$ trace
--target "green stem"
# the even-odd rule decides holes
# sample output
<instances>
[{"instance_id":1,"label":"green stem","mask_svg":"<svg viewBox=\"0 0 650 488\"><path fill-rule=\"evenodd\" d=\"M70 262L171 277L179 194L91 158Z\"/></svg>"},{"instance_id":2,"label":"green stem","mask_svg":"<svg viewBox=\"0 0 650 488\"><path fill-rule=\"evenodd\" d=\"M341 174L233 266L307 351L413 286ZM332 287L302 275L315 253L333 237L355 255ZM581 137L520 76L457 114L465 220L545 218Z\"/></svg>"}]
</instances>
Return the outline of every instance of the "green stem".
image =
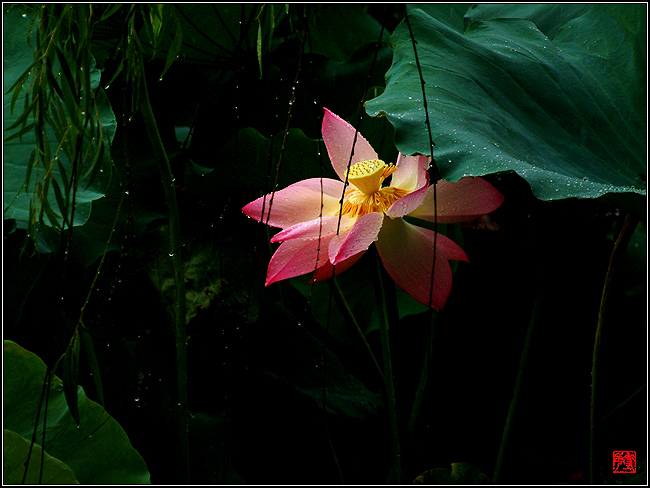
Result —
<instances>
[{"instance_id":1,"label":"green stem","mask_svg":"<svg viewBox=\"0 0 650 488\"><path fill-rule=\"evenodd\" d=\"M511 427L514 419L520 395L524 371L532 337L534 326L538 312L540 300L538 295L534 303L520 358L519 368L515 383L511 400L502 436L493 477L493 482L498 485L500 478L504 459L510 436Z\"/></svg>"},{"instance_id":2,"label":"green stem","mask_svg":"<svg viewBox=\"0 0 650 488\"><path fill-rule=\"evenodd\" d=\"M357 334L365 349L369 355L378 374L382 381L384 381L384 374L362 330L351 309L335 276L333 276L331 281L340 301L347 316L350 321L355 327Z\"/></svg>"},{"instance_id":3,"label":"green stem","mask_svg":"<svg viewBox=\"0 0 650 488\"><path fill-rule=\"evenodd\" d=\"M424 394L428 377L429 365L429 361L432 354L437 315L435 310L431 308L429 309L430 317L430 327L428 332L425 351L421 373L413 404L408 422L408 431L411 438L413 438L413 434L417 418Z\"/></svg>"},{"instance_id":4,"label":"green stem","mask_svg":"<svg viewBox=\"0 0 650 488\"><path fill-rule=\"evenodd\" d=\"M607 414L602 417L601 422L603 422L624 407L631 401L635 399L645 388L646 390L646 384L640 386L637 390L628 397Z\"/></svg>"},{"instance_id":5,"label":"green stem","mask_svg":"<svg viewBox=\"0 0 650 488\"><path fill-rule=\"evenodd\" d=\"M596 476L596 460L595 462L597 439L596 431L597 415L597 400L598 358L602 339L603 327L612 281L615 265L623 254L636 228L639 219L628 214L625 220L622 228L615 242L612 250L601 297L593 352L591 378L592 376L591 393L590 418L589 474L590 484L594 484Z\"/></svg>"},{"instance_id":6,"label":"green stem","mask_svg":"<svg viewBox=\"0 0 650 488\"><path fill-rule=\"evenodd\" d=\"M335 466L337 477L338 475L339 484L344 485L346 484L342 470L330 435L329 430L325 421L325 416L323 412L323 427L325 436L332 455L333 462Z\"/></svg>"},{"instance_id":7,"label":"green stem","mask_svg":"<svg viewBox=\"0 0 650 488\"><path fill-rule=\"evenodd\" d=\"M169 212L169 234L170 254L172 261L176 293L175 318L174 329L176 348L177 380L177 399L179 430L179 439L181 479L188 483L190 482L189 444L189 427L187 381L187 345L186 318L186 299L183 264L181 254L178 250L182 247L182 242L180 228L180 219L176 197L174 179L162 140L159 133L149 98L143 64L140 57L139 105L155 158L158 164L166 202Z\"/></svg>"},{"instance_id":8,"label":"green stem","mask_svg":"<svg viewBox=\"0 0 650 488\"><path fill-rule=\"evenodd\" d=\"M378 284L380 292L381 303L379 307L380 315L379 327L380 333L382 353L384 365L384 372L383 376L386 393L389 412L391 434L393 447L394 465L393 469L394 477L394 483L398 485L402 483L402 477L401 454L398 428L396 399L389 343L389 336L388 332L389 326L388 315L385 292L383 285L380 260L379 255L376 253Z\"/></svg>"}]
</instances>

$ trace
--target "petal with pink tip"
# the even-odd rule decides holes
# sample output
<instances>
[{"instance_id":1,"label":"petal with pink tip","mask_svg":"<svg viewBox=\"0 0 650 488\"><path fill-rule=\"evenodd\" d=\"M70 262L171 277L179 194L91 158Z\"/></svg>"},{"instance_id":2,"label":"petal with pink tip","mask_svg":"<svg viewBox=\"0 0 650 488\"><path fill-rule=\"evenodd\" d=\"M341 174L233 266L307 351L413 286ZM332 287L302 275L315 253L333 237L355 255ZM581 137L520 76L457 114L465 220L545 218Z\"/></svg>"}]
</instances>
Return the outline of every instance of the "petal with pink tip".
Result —
<instances>
[{"instance_id":1,"label":"petal with pink tip","mask_svg":"<svg viewBox=\"0 0 650 488\"><path fill-rule=\"evenodd\" d=\"M295 224L279 232L271 238L271 242L279 242L294 239L301 239L310 240L329 235L335 235L338 229L339 233L347 232L354 225L355 220L345 217L340 217L340 226L339 223L339 215L334 216L326 216L322 218L318 218L311 221Z\"/></svg>"},{"instance_id":2,"label":"petal with pink tip","mask_svg":"<svg viewBox=\"0 0 650 488\"><path fill-rule=\"evenodd\" d=\"M426 185L417 190L408 194L401 198L391 205L386 212L386 215L393 218L402 217L412 212L420 206L424 200L427 190Z\"/></svg>"},{"instance_id":3,"label":"petal with pink tip","mask_svg":"<svg viewBox=\"0 0 650 488\"><path fill-rule=\"evenodd\" d=\"M362 135L356 131L353 126L326 108L322 124L322 134L333 168L341 180L345 182L345 171L347 170L356 132L356 143L354 146L354 154L352 158L351 165L361 161L377 159L378 157L377 153Z\"/></svg>"},{"instance_id":4,"label":"petal with pink tip","mask_svg":"<svg viewBox=\"0 0 650 488\"><path fill-rule=\"evenodd\" d=\"M434 232L410 224L401 219L385 219L376 245L381 259L387 271L397 285L421 303L438 310L443 308L451 291L452 273L448 259L468 261L466 254L459 246L450 239L439 234L435 237L436 247L435 268L433 263ZM432 288L432 268L434 277Z\"/></svg>"},{"instance_id":5,"label":"petal with pink tip","mask_svg":"<svg viewBox=\"0 0 650 488\"><path fill-rule=\"evenodd\" d=\"M485 180L479 177L466 177L457 182L447 182L441 179L437 184L437 222L442 223L452 223L469 221L494 211L502 204L504 197L495 187ZM434 195L432 184L429 188L421 206L414 210L410 215L419 218L430 221L434 221Z\"/></svg>"},{"instance_id":6,"label":"petal with pink tip","mask_svg":"<svg viewBox=\"0 0 650 488\"><path fill-rule=\"evenodd\" d=\"M284 189L257 199L241 209L245 214L259 221L274 227L286 228L298 223L316 219L321 215L332 214L338 211L344 186L342 182L331 179L312 178L297 182ZM323 207L321 211L321 182L322 184L322 201ZM269 219L269 208L271 214Z\"/></svg>"},{"instance_id":7,"label":"petal with pink tip","mask_svg":"<svg viewBox=\"0 0 650 488\"><path fill-rule=\"evenodd\" d=\"M328 260L327 248L332 237L331 235L323 237L319 240L310 240L296 239L283 242L278 248L272 257L267 271L266 286L278 281L313 272L319 267L322 267Z\"/></svg>"},{"instance_id":8,"label":"petal with pink tip","mask_svg":"<svg viewBox=\"0 0 650 488\"><path fill-rule=\"evenodd\" d=\"M365 250L338 263L334 266L329 260L322 266L317 269L310 282L313 283L325 280L330 278L333 276L333 272L338 275L349 268L359 260L365 253Z\"/></svg>"},{"instance_id":9,"label":"petal with pink tip","mask_svg":"<svg viewBox=\"0 0 650 488\"><path fill-rule=\"evenodd\" d=\"M356 221L351 229L345 234L334 235L329 245L329 258L331 263L336 265L352 256L364 251L375 241L381 228L384 217L382 213L372 212L361 217Z\"/></svg>"},{"instance_id":10,"label":"petal with pink tip","mask_svg":"<svg viewBox=\"0 0 650 488\"><path fill-rule=\"evenodd\" d=\"M399 152L396 164L398 169L392 174L390 186L406 190L411 192L428 184L428 174L427 170L430 164L431 158L427 156L420 155L416 156L406 156Z\"/></svg>"}]
</instances>

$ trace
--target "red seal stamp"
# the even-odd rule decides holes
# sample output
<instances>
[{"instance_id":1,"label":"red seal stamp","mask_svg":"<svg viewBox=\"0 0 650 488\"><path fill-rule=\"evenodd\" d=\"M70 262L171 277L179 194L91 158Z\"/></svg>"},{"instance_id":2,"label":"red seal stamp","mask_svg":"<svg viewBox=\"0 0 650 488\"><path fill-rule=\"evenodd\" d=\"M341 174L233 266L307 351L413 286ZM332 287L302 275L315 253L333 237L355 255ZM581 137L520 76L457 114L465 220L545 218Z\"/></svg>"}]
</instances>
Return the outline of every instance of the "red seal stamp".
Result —
<instances>
[{"instance_id":1,"label":"red seal stamp","mask_svg":"<svg viewBox=\"0 0 650 488\"><path fill-rule=\"evenodd\" d=\"M613 473L617 474L622 473L636 473L636 451L613 451Z\"/></svg>"}]
</instances>

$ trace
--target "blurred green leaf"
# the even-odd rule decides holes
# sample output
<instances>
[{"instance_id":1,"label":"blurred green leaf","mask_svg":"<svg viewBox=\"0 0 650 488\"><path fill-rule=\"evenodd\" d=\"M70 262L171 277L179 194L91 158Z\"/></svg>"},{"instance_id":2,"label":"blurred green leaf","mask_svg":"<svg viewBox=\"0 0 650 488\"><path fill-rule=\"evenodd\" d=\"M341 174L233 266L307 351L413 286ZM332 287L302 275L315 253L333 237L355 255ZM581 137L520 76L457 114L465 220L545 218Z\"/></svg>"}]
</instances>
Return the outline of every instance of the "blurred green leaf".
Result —
<instances>
[{"instance_id":1,"label":"blurred green leaf","mask_svg":"<svg viewBox=\"0 0 650 488\"><path fill-rule=\"evenodd\" d=\"M357 50L366 44L377 44L381 30L381 24L367 12L365 6L361 4L313 4L314 9L309 16L309 30L311 38L311 52L315 54L321 54L336 62L349 61ZM383 34L388 38L388 32Z\"/></svg>"},{"instance_id":2,"label":"blurred green leaf","mask_svg":"<svg viewBox=\"0 0 650 488\"><path fill-rule=\"evenodd\" d=\"M644 86L643 69L639 68L638 36L645 31L639 26L644 16L625 17L632 25L623 25L614 20L619 7L592 4L585 14L570 21L561 28L553 41L540 32L531 21L512 19L482 20L471 23L464 34L416 9L409 14L424 79L434 142L434 154L444 178L454 182L467 175L476 176L505 171L514 171L527 180L536 196L544 200L570 198L597 198L609 193L632 193L638 199L645 196L645 106L636 106L628 87ZM365 104L370 115L385 114L396 129L396 146L405 154L430 153L429 138L425 122L421 85L408 28L403 22L393 33L394 59L387 76L386 92ZM642 9L641 5L626 5L619 8ZM623 75L617 73L624 59Z\"/></svg>"},{"instance_id":3,"label":"blurred green leaf","mask_svg":"<svg viewBox=\"0 0 650 488\"><path fill-rule=\"evenodd\" d=\"M30 441L12 431L5 429L3 439L3 484L57 484L61 485L74 484L79 484L70 468L63 462L51 456L46 452L44 453L39 445L34 444L30 455ZM43 457L43 467L41 475L41 457ZM27 466L27 475L25 476L26 464ZM29 465L27 461L29 455Z\"/></svg>"},{"instance_id":4,"label":"blurred green leaf","mask_svg":"<svg viewBox=\"0 0 650 488\"><path fill-rule=\"evenodd\" d=\"M184 253L184 261L183 274L185 282L187 309L186 320L188 322L203 310L209 309L213 302L217 303L222 314L235 309L239 314L242 310L247 310L249 320L256 320L258 303L254 295L252 298L247 277L252 267L249 255L241 249L224 243L219 247L209 244L186 245L180 252ZM152 284L156 287L167 306L169 315L173 315L175 303L175 290L173 270L169 259L164 259L146 268Z\"/></svg>"},{"instance_id":5,"label":"blurred green leaf","mask_svg":"<svg viewBox=\"0 0 650 488\"><path fill-rule=\"evenodd\" d=\"M196 447L193 460L193 474L202 469L205 470L205 476L210 484L245 484L245 481L236 471L232 463L232 440L233 434L232 421L223 414L213 414L206 412L198 412L191 416L189 425L191 444Z\"/></svg>"},{"instance_id":6,"label":"blurred green leaf","mask_svg":"<svg viewBox=\"0 0 650 488\"><path fill-rule=\"evenodd\" d=\"M77 426L68 408L61 380L53 375L50 385L45 434L45 451L68 465L81 484L122 484L149 483L149 474L143 459L132 447L126 434L119 424L99 405L87 398L82 388L78 386L78 401L81 423ZM4 427L25 438L31 439L46 371L46 366L40 358L11 341L4 340L4 368L3 372L4 402ZM43 409L36 430L36 439L40 443L43 437L43 421L44 413Z\"/></svg>"},{"instance_id":7,"label":"blurred green leaf","mask_svg":"<svg viewBox=\"0 0 650 488\"><path fill-rule=\"evenodd\" d=\"M259 69L260 73L260 77L261 79L263 73L262 70L262 48L263 42L262 29L262 25L261 21L259 21L258 25L257 38L256 47Z\"/></svg>"},{"instance_id":8,"label":"blurred green leaf","mask_svg":"<svg viewBox=\"0 0 650 488\"><path fill-rule=\"evenodd\" d=\"M255 129L250 127L241 130L217 153L215 172L208 173L208 168L186 166L185 185L188 191L199 197L210 199L220 195L213 190L225 183L238 191L259 191L266 188L269 192L275 181L275 177L282 150L283 132L271 138L267 138ZM323 145L318 140L310 139L299 129L290 129L287 138L279 169L278 190L298 181L308 178L318 178L321 174L321 164L323 169L323 177L338 179L332 168ZM237 204L245 205L248 201L240 200Z\"/></svg>"},{"instance_id":9,"label":"blurred green leaf","mask_svg":"<svg viewBox=\"0 0 650 488\"><path fill-rule=\"evenodd\" d=\"M162 72L161 77L162 78L173 63L180 55L182 49L183 41L183 33L180 25L176 19L174 19L175 26L175 30L172 41L168 50L166 59L165 66Z\"/></svg>"},{"instance_id":10,"label":"blurred green leaf","mask_svg":"<svg viewBox=\"0 0 650 488\"><path fill-rule=\"evenodd\" d=\"M96 354L94 345L91 334L84 328L80 328L80 333L82 340L82 348L86 354L87 362L97 393L101 405L104 406L105 402L103 392L103 386L101 378L101 373L98 360Z\"/></svg>"},{"instance_id":11,"label":"blurred green leaf","mask_svg":"<svg viewBox=\"0 0 650 488\"><path fill-rule=\"evenodd\" d=\"M156 56L169 59L170 52L177 52L183 61L200 63L217 61L227 59L242 52L257 53L258 29L255 19L259 11L259 4L194 4L186 3L173 5L173 15L179 27L175 35L165 35L165 24L156 46ZM262 41L271 35L271 29L265 25L266 11L262 17ZM276 18L272 25L287 14L279 8L276 15L274 10L270 10ZM178 35L179 29L182 34L182 45ZM165 18L164 23L170 22Z\"/></svg>"},{"instance_id":12,"label":"blurred green leaf","mask_svg":"<svg viewBox=\"0 0 650 488\"><path fill-rule=\"evenodd\" d=\"M313 318L337 340L348 343L355 343L358 339L354 325L350 322L338 295L333 289L329 280L309 285L311 274L290 279L289 283L308 299ZM367 305L380 302L376 294L375 287L368 280L368 276L374 276L376 265L373 260L364 256L354 266L337 276L337 280L347 303L357 321L366 335L379 328L377 307ZM333 292L331 307L330 306L330 296ZM360 286L359 283L366 283L366 286Z\"/></svg>"},{"instance_id":13,"label":"blurred green leaf","mask_svg":"<svg viewBox=\"0 0 650 488\"><path fill-rule=\"evenodd\" d=\"M383 406L383 394L370 391L362 381L346 371L338 356L304 328L291 328L291 335L284 340L281 348L273 352L273 358L269 358L267 374L272 378L295 389L313 400L318 408L323 408L323 371L314 365L314 358L319 358L326 366L326 383L327 381L325 408L329 413L346 417L365 420L376 415ZM278 330L277 333L288 332Z\"/></svg>"}]
</instances>

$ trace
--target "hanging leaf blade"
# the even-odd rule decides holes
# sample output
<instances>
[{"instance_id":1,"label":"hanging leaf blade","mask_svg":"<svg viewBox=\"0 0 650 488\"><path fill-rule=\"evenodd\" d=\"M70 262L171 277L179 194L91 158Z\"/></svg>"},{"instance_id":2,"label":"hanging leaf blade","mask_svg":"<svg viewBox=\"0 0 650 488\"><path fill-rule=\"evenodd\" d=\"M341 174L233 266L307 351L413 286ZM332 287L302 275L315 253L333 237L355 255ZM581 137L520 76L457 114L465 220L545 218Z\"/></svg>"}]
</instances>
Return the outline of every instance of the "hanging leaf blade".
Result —
<instances>
[{"instance_id":1,"label":"hanging leaf blade","mask_svg":"<svg viewBox=\"0 0 650 488\"><path fill-rule=\"evenodd\" d=\"M79 362L81 343L79 329L76 328L72 338L66 350L63 360L62 371L63 389L66 401L71 414L77 426L80 426L80 416L78 404L78 384Z\"/></svg>"},{"instance_id":2,"label":"hanging leaf blade","mask_svg":"<svg viewBox=\"0 0 650 488\"><path fill-rule=\"evenodd\" d=\"M571 198L597 198L607 194L630 194L641 198L646 195L644 126L608 58L592 55L583 42L588 33L594 38L608 37L607 45L614 45L616 40L633 50L637 43L635 36L625 36L622 30L607 19L607 6L590 6L589 17L573 19L565 28L586 31L572 39L582 39L580 43L559 34L554 42L545 36L529 21L518 19L475 20L463 34L417 9L409 14L424 78L434 142L434 154L444 179L456 181L465 176L476 176L513 170L527 180L536 196L544 200ZM430 153L423 108L422 90L408 27L403 23L393 33L394 60L387 75L387 88L383 94L366 104L369 115L385 114L396 129L396 146L405 154Z\"/></svg>"}]
</instances>

